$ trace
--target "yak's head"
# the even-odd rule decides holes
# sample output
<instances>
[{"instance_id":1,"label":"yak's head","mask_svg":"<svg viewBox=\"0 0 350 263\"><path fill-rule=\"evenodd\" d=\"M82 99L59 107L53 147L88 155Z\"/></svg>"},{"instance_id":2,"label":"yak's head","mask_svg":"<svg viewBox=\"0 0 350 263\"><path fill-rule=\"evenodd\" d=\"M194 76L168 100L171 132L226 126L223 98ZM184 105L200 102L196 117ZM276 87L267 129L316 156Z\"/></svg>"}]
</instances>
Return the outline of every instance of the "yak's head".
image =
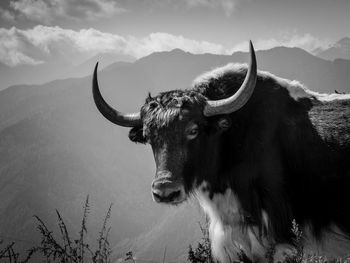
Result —
<instances>
[{"instance_id":1,"label":"yak's head","mask_svg":"<svg viewBox=\"0 0 350 263\"><path fill-rule=\"evenodd\" d=\"M216 101L209 100L196 89L188 90L178 90L161 93L155 97L148 96L140 112L126 114L118 111L109 106L101 96L97 80L97 64L94 72L93 81L93 96L98 109L108 120L118 125L132 128L128 137L134 142L151 144L156 164L156 172L152 187L153 199L157 202L176 204L180 203L186 199L188 195L205 176L218 173L219 155L221 140L226 131L230 129L231 123L229 114L241 108L249 99L253 92L256 83L257 69L254 48L250 42L250 51L251 59L245 80L237 92L230 97Z\"/></svg>"}]
</instances>

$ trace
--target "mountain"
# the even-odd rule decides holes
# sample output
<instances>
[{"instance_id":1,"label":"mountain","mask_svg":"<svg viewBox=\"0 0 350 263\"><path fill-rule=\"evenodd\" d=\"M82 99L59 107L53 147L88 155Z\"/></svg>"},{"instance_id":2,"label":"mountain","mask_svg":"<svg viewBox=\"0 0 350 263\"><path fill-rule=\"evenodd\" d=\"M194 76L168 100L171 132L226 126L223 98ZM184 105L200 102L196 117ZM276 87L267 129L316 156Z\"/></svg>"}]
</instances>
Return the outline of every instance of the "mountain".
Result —
<instances>
[{"instance_id":1,"label":"mountain","mask_svg":"<svg viewBox=\"0 0 350 263\"><path fill-rule=\"evenodd\" d=\"M135 61L135 58L131 56L127 55L123 55L112 53L100 53L85 61L73 67L72 71L70 75L66 75L66 77L83 77L90 74L92 69L95 65L98 60L99 64L100 66L101 64L101 69L110 65L117 62L121 64L126 63L130 63Z\"/></svg>"},{"instance_id":2,"label":"mountain","mask_svg":"<svg viewBox=\"0 0 350 263\"><path fill-rule=\"evenodd\" d=\"M158 261L167 246L167 259L175 261L184 261L188 245L197 241L200 237L198 222L204 218L197 206L191 203L175 207L164 206L156 204L151 200L150 186L155 170L153 157L149 146L139 145L130 142L127 137L128 129L111 124L98 113L93 101L91 91L91 75L85 77L51 81L41 85L17 85L0 91L0 215L0 239L10 240L15 238L20 249L24 249L37 240L37 235L33 215L39 215L53 229L56 223L55 208L59 210L71 231L77 233L81 218L83 201L89 194L91 207L88 222L88 238L93 241L100 228L109 203L113 203L111 222L112 230L110 236L115 260L131 249L140 258ZM177 49L170 52L155 53L134 62L120 62L111 64L100 70L99 77L101 91L108 102L123 111L138 111L149 91L153 94L161 91L189 87L193 79L200 73L230 62L248 62L248 53L238 52L228 56L207 54L195 55ZM269 50L257 52L258 69L270 71L282 77L299 80L315 91L324 92L331 92L335 89L344 92L349 92L350 60L329 61L314 56L300 49L279 47Z\"/></svg>"},{"instance_id":3,"label":"mountain","mask_svg":"<svg viewBox=\"0 0 350 263\"><path fill-rule=\"evenodd\" d=\"M75 65L70 61L66 59L56 59L52 58L45 61L45 63L34 65L19 65L12 67L0 63L0 78L1 80L0 91L12 85L27 84L41 84L58 79L83 77L89 74L96 61L100 61L100 65L101 69L115 62L132 62L136 59L127 55L120 55L112 53L102 53L94 56L76 65Z\"/></svg>"},{"instance_id":4,"label":"mountain","mask_svg":"<svg viewBox=\"0 0 350 263\"><path fill-rule=\"evenodd\" d=\"M2 90L10 86L20 84L42 84L62 77L61 73L65 69L71 68L71 64L61 63L44 63L46 64L30 65L20 65L12 67L5 65L0 66L0 77L1 81L0 90Z\"/></svg>"},{"instance_id":5,"label":"mountain","mask_svg":"<svg viewBox=\"0 0 350 263\"><path fill-rule=\"evenodd\" d=\"M256 52L258 69L271 72L277 76L293 80L297 80L303 83L310 89L319 92L333 93L335 89L341 92L350 93L349 81L350 69L348 65L348 60L340 60L330 61L322 59L311 54L302 49L298 48L276 47L276 48ZM152 68L144 67L145 72L140 74L157 74L157 82L155 87L156 91L164 90L167 85L168 89L179 88L183 82L182 78L189 80L188 84L192 81L191 77L221 65L233 62L244 63L248 61L249 57L247 53L243 52L238 52L234 53L230 56L209 54L195 55L179 50L175 50L171 52L165 52L155 53L150 56L140 59L134 64L135 68L148 64L152 64ZM177 75L169 70L169 68L176 68Z\"/></svg>"},{"instance_id":6,"label":"mountain","mask_svg":"<svg viewBox=\"0 0 350 263\"><path fill-rule=\"evenodd\" d=\"M350 59L350 39L349 37L345 37L333 44L328 48L324 50L320 50L316 51L316 55L321 58L329 60L342 59Z\"/></svg>"},{"instance_id":7,"label":"mountain","mask_svg":"<svg viewBox=\"0 0 350 263\"><path fill-rule=\"evenodd\" d=\"M102 223L102 219L107 210L109 203L114 203L111 224L113 228L111 236L113 243L137 235L162 215L162 210L150 201L149 185L153 172L151 155L144 153L146 148L137 149L127 141L126 131L114 128L95 115L96 119L91 117L96 113L91 102L89 78L82 80L70 80L55 82L48 85L36 87L14 87L0 93L1 102L0 161L0 197L2 201L0 207L0 235L34 242L36 235L33 215L39 215L53 228L55 221L55 209L59 209L73 232L77 233L82 211L82 205L86 196L90 195L91 216L89 218L91 232L96 234ZM26 244L20 244L25 248Z\"/></svg>"},{"instance_id":8,"label":"mountain","mask_svg":"<svg viewBox=\"0 0 350 263\"><path fill-rule=\"evenodd\" d=\"M268 71L278 76L293 80L297 80L303 83L311 90L323 93L334 93L334 89L340 92L350 93L350 87L348 83L350 79L349 75L350 73L349 60L342 60L328 61L312 55L300 48L295 48L277 47L270 50L262 51L257 53L258 63L259 69ZM233 55L234 61L242 61L247 58L247 55L242 58L238 56Z\"/></svg>"}]
</instances>

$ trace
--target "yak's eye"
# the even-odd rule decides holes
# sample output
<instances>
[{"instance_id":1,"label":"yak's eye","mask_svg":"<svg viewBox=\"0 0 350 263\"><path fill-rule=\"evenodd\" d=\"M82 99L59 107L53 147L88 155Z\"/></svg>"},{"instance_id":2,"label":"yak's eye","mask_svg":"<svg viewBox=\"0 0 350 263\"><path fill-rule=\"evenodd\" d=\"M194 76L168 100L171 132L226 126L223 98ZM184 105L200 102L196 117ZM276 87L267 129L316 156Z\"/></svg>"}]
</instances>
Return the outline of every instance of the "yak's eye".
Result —
<instances>
[{"instance_id":1,"label":"yak's eye","mask_svg":"<svg viewBox=\"0 0 350 263\"><path fill-rule=\"evenodd\" d=\"M197 124L192 124L189 128L188 126L187 133L187 139L191 140L195 138L196 138L199 133L199 128Z\"/></svg>"}]
</instances>

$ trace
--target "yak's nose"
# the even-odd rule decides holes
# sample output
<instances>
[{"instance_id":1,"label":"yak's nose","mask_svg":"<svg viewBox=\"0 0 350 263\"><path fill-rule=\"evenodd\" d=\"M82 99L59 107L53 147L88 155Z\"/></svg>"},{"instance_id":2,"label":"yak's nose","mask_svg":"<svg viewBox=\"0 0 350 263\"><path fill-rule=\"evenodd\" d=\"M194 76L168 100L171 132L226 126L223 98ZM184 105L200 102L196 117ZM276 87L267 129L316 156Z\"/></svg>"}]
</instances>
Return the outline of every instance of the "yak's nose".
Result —
<instances>
[{"instance_id":1,"label":"yak's nose","mask_svg":"<svg viewBox=\"0 0 350 263\"><path fill-rule=\"evenodd\" d=\"M167 181L161 180L155 180L152 184L152 193L154 201L155 201L159 203L178 203L184 200L184 189L182 185L182 184L177 183L166 180Z\"/></svg>"}]
</instances>

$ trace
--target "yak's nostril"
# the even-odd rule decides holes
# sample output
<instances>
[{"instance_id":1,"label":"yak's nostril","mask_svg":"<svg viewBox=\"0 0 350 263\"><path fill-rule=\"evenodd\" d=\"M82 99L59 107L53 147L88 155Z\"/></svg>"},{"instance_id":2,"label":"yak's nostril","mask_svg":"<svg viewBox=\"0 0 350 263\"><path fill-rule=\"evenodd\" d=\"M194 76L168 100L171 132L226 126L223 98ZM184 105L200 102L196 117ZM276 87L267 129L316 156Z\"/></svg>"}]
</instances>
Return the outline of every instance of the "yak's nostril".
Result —
<instances>
[{"instance_id":1,"label":"yak's nostril","mask_svg":"<svg viewBox=\"0 0 350 263\"><path fill-rule=\"evenodd\" d=\"M161 202L162 196L159 194L155 192L152 193L155 201L160 202Z\"/></svg>"},{"instance_id":2,"label":"yak's nostril","mask_svg":"<svg viewBox=\"0 0 350 263\"><path fill-rule=\"evenodd\" d=\"M164 203L172 202L176 201L181 195L181 190L174 191L168 194L164 193L166 192L161 192L156 190L152 192L154 200L157 202L166 202Z\"/></svg>"},{"instance_id":3,"label":"yak's nostril","mask_svg":"<svg viewBox=\"0 0 350 263\"><path fill-rule=\"evenodd\" d=\"M170 201L173 201L179 197L181 193L180 189L179 191L176 191L168 195L167 199Z\"/></svg>"}]
</instances>

